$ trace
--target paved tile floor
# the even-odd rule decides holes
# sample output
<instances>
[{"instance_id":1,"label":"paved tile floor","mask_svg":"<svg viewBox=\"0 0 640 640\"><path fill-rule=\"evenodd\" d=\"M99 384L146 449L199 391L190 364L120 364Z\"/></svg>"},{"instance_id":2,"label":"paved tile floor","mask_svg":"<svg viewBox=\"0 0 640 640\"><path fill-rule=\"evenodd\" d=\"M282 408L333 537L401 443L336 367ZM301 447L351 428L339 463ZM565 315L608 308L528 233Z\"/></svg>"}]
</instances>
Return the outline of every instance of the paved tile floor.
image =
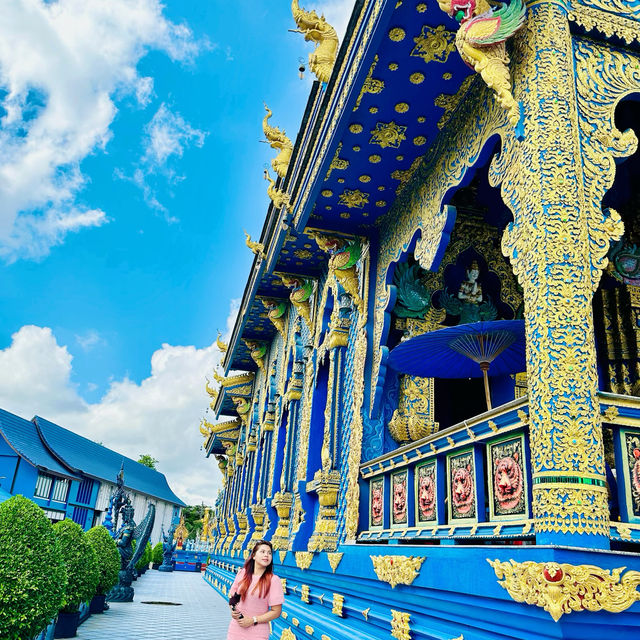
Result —
<instances>
[{"instance_id":1,"label":"paved tile floor","mask_svg":"<svg viewBox=\"0 0 640 640\"><path fill-rule=\"evenodd\" d=\"M225 640L229 621L229 610L226 601L196 573L184 572L162 573L155 570L150 570L132 584L135 590L134 603L110 603L110 609L103 614L90 616L79 628L77 638L81 640ZM179 602L181 606L143 604L143 601Z\"/></svg>"}]
</instances>

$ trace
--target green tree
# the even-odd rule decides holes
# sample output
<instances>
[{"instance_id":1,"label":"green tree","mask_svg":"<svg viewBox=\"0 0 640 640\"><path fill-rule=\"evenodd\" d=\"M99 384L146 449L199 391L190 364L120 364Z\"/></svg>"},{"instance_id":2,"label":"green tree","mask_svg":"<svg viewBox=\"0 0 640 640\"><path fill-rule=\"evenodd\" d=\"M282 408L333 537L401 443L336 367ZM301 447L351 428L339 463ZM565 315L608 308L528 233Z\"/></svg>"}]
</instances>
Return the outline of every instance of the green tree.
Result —
<instances>
[{"instance_id":1,"label":"green tree","mask_svg":"<svg viewBox=\"0 0 640 640\"><path fill-rule=\"evenodd\" d=\"M99 525L91 529L85 534L87 540L93 549L96 557L98 572L98 583L96 589L96 594L102 595L107 594L112 587L118 582L118 573L120 569L120 556L115 542L107 530L104 526Z\"/></svg>"},{"instance_id":2,"label":"green tree","mask_svg":"<svg viewBox=\"0 0 640 640\"><path fill-rule=\"evenodd\" d=\"M20 495L11 498L0 505L0 637L4 640L19 640L33 637L45 628L63 605L67 581L66 573L52 526L40 508L32 501Z\"/></svg>"},{"instance_id":3,"label":"green tree","mask_svg":"<svg viewBox=\"0 0 640 640\"><path fill-rule=\"evenodd\" d=\"M143 465L155 470L157 465L159 461L148 454L141 454L137 462Z\"/></svg>"},{"instance_id":4,"label":"green tree","mask_svg":"<svg viewBox=\"0 0 640 640\"><path fill-rule=\"evenodd\" d=\"M184 522L188 532L188 539L195 539L202 530L205 511L208 507L204 504L189 506L183 508Z\"/></svg>"},{"instance_id":5,"label":"green tree","mask_svg":"<svg viewBox=\"0 0 640 640\"><path fill-rule=\"evenodd\" d=\"M70 613L77 611L80 603L88 601L95 595L99 577L99 573L96 561L96 556L81 527L68 518L53 525L53 530L57 537L62 558L66 567L68 579L63 608L63 612Z\"/></svg>"}]
</instances>

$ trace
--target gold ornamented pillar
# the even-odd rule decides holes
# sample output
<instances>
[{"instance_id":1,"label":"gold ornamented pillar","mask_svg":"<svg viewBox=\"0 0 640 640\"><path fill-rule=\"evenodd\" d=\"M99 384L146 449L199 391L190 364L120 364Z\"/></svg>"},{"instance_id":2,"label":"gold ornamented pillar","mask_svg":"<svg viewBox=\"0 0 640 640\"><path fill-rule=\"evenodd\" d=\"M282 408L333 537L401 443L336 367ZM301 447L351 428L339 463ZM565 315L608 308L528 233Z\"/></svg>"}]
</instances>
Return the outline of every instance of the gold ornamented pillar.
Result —
<instances>
[{"instance_id":1,"label":"gold ornamented pillar","mask_svg":"<svg viewBox=\"0 0 640 640\"><path fill-rule=\"evenodd\" d=\"M527 25L514 37L513 71L515 96L524 107L524 137L520 143L511 129L504 134L502 153L492 163L490 179L494 185L501 184L503 197L515 217L505 232L502 245L524 290L533 484L533 510L537 542L608 548L609 517L600 413L597 396L598 384L591 302L602 272L611 240L620 238L624 228L616 211L601 211L602 196L612 184L615 170L613 157L629 154L629 145L621 144L625 136L613 127L614 97L610 108L594 109L600 99L598 83L608 84L607 73L589 73L588 54L581 54L579 42L573 44L564 3L541 1L528 3ZM615 76L618 89L624 84Z\"/></svg>"},{"instance_id":2,"label":"gold ornamented pillar","mask_svg":"<svg viewBox=\"0 0 640 640\"><path fill-rule=\"evenodd\" d=\"M237 536L232 548L233 551L236 552L241 550L247 536L248 519L245 513L240 512L236 512L236 517L239 527Z\"/></svg>"}]
</instances>

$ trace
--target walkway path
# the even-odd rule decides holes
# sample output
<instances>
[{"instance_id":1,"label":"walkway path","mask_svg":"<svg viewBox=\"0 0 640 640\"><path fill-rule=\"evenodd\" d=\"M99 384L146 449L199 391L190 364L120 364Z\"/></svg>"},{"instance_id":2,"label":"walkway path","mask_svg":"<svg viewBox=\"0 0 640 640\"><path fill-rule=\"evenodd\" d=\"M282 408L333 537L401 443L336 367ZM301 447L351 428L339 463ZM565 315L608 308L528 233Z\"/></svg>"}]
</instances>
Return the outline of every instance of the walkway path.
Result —
<instances>
[{"instance_id":1,"label":"walkway path","mask_svg":"<svg viewBox=\"0 0 640 640\"><path fill-rule=\"evenodd\" d=\"M79 627L77 638L81 640L225 640L230 617L227 603L214 589L207 584L199 573L182 572L164 573L154 570L150 570L133 584L135 594L133 603L111 603L108 611L100 615L92 615ZM143 604L146 602L180 602L180 606L156 604Z\"/></svg>"}]
</instances>

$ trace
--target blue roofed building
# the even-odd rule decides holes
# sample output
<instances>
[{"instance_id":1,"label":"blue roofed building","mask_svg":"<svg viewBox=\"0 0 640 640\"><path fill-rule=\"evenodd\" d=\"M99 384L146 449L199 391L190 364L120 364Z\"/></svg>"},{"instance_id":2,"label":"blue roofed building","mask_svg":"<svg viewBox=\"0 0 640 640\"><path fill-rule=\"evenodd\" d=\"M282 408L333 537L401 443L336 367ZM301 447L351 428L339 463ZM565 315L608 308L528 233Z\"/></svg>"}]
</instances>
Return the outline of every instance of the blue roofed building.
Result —
<instances>
[{"instance_id":1,"label":"blue roofed building","mask_svg":"<svg viewBox=\"0 0 640 640\"><path fill-rule=\"evenodd\" d=\"M10 495L22 494L37 503L53 522L69 517L85 529L103 523L119 469L123 468L125 485L135 510L134 519L140 523L151 503L156 504L156 518L151 537L152 542L160 540L162 527L168 529L171 523L178 521L183 503L170 488L164 475L112 450L45 419L37 416L30 421L0 409L0 489Z\"/></svg>"}]
</instances>

